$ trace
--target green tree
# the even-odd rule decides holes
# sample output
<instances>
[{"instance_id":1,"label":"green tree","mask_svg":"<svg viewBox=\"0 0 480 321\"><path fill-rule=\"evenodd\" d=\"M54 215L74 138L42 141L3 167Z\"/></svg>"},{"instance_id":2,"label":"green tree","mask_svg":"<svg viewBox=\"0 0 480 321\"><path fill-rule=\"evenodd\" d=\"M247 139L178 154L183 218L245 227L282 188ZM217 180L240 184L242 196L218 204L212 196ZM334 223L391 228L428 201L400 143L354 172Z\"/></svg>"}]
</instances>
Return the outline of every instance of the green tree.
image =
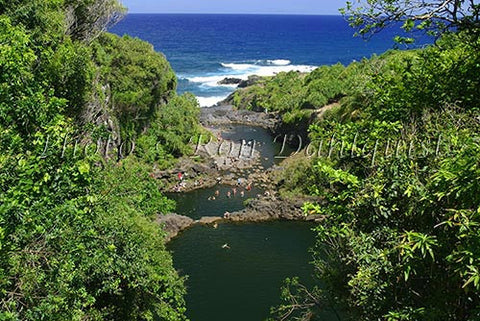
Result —
<instances>
[{"instance_id":1,"label":"green tree","mask_svg":"<svg viewBox=\"0 0 480 321\"><path fill-rule=\"evenodd\" d=\"M415 30L425 30L434 35L439 36L447 31L466 30L471 32L477 38L479 34L478 31L480 24L480 2L473 0L434 0L430 1L414 0L371 0L367 1L359 0L354 1L347 1L346 7L339 11L345 15L352 26L358 29L359 34L369 36L389 26L400 22L403 23L403 29L408 32ZM412 39L398 37L397 40L411 41Z\"/></svg>"},{"instance_id":2,"label":"green tree","mask_svg":"<svg viewBox=\"0 0 480 321\"><path fill-rule=\"evenodd\" d=\"M0 123L4 126L11 126L20 133L26 134L30 131L34 130L39 126L47 124L51 120L51 116L62 111L65 106L65 100L54 97L52 92L48 88L44 88L35 78L34 69L35 64L38 57L32 49L30 37L22 26L13 26L10 19L0 15Z\"/></svg>"},{"instance_id":3,"label":"green tree","mask_svg":"<svg viewBox=\"0 0 480 321\"><path fill-rule=\"evenodd\" d=\"M122 18L126 11L126 8L121 5L117 0L65 0L66 28L66 34L69 35L74 39L90 42L95 39L108 29L108 27L117 22Z\"/></svg>"},{"instance_id":4,"label":"green tree","mask_svg":"<svg viewBox=\"0 0 480 321\"><path fill-rule=\"evenodd\" d=\"M173 205L161 195L154 179L150 178L146 167L133 159L127 159L121 165L111 166L104 170L98 165L101 160L97 155L74 157L75 145L67 145L64 150L63 138L70 132L72 123L57 116L50 124L34 134L31 140L24 141L24 149L14 148L21 140L8 129L2 128L0 141L2 152L0 174L0 318L6 320L126 320L184 320L183 283L173 268L171 258L165 249L163 232L153 221L158 213L169 211Z\"/></svg>"},{"instance_id":5,"label":"green tree","mask_svg":"<svg viewBox=\"0 0 480 321\"><path fill-rule=\"evenodd\" d=\"M121 9L116 1L13 0L0 2L0 320L185 320L184 283L173 268L171 256L165 249L164 233L155 221L156 217L171 210L173 204L160 193L158 182L151 177L151 164L133 155L119 163L105 161L94 149L87 148L97 137L111 134L103 122L120 122L126 137L140 137L153 122L161 119L161 106L179 113L175 123L166 115L162 121L166 131L178 127L186 134L198 128L198 108L191 98L176 98L175 89L176 79L168 63L162 55L154 52L153 47L137 39L116 37L102 32ZM170 153L183 153L188 151L183 135L179 142L164 142L158 149L169 150L161 157L172 157ZM87 111L102 119L102 124L78 122Z\"/></svg>"},{"instance_id":6,"label":"green tree","mask_svg":"<svg viewBox=\"0 0 480 321\"><path fill-rule=\"evenodd\" d=\"M110 96L109 107L119 122L123 139L129 139L134 138L148 126L156 114L169 100L175 96L176 84L176 77L168 62L163 55L156 52L151 44L144 42L139 39L127 36L121 37L107 33L102 35L94 45L94 58L96 63L100 68L101 84L106 84L110 90L106 94Z\"/></svg>"}]
</instances>

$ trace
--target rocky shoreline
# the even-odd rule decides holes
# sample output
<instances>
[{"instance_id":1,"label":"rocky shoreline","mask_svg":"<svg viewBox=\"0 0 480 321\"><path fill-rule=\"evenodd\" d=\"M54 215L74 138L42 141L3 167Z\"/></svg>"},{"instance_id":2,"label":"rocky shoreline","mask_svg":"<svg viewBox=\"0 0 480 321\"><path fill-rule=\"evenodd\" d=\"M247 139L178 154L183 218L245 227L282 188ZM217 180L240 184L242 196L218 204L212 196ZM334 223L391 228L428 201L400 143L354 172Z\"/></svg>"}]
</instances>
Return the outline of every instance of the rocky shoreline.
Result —
<instances>
[{"instance_id":1,"label":"rocky shoreline","mask_svg":"<svg viewBox=\"0 0 480 321\"><path fill-rule=\"evenodd\" d=\"M301 208L307 199L298 199L292 200L279 197L273 182L273 174L280 169L277 165L267 169L260 165L261 156L258 151L251 154L242 155L242 148L230 141L235 157L226 157L209 151L219 150L224 142L220 139L210 142L196 153L197 158L185 158L180 160L174 169L166 171L159 171L153 174L158 179L163 180L166 187L166 192L187 192L197 189L213 187L218 184L236 186L240 177L243 182L255 182L255 185L265 190L265 194L256 198L249 199L245 209L235 212L227 213L223 216L208 216L195 220L189 217L176 214L159 215L156 222L164 227L167 242L184 230L198 224L215 227L219 224L229 222L260 222L276 220L305 221L320 221L324 218L315 214L306 216ZM266 128L273 133L279 126L280 121L277 115L244 110L235 110L231 105L224 105L214 107L202 108L200 118L202 125L210 131L216 137L220 136L220 128L233 125L243 125ZM179 184L178 173L184 175ZM316 199L312 201L320 201Z\"/></svg>"},{"instance_id":2,"label":"rocky shoreline","mask_svg":"<svg viewBox=\"0 0 480 321\"><path fill-rule=\"evenodd\" d=\"M264 169L261 165L261 156L259 152L250 146L242 146L242 143L219 139L222 130L233 125L243 125L263 128L273 132L280 120L274 115L244 110L236 110L230 105L212 107L202 108L200 118L201 124L213 134L214 139L206 144L197 146L193 157L185 157L179 160L175 168L163 171L155 171L152 176L162 181L164 186L164 192L187 192L197 189L208 188L220 184L233 186L237 184L237 179L254 182L263 189L271 189L270 174L275 168ZM179 183L178 173L182 173L182 179ZM224 151L219 153L220 149Z\"/></svg>"},{"instance_id":3,"label":"rocky shoreline","mask_svg":"<svg viewBox=\"0 0 480 321\"><path fill-rule=\"evenodd\" d=\"M262 222L280 220L295 221L320 222L324 220L324 216L320 215L305 215L302 209L304 202L309 201L315 201L312 199L298 199L294 201L284 199L274 196L263 196L259 198L251 199L245 209L235 212L228 213L222 217L216 216L208 216L195 220L191 218L173 213L157 217L157 223L162 225L166 234L166 238L167 242L178 235L181 232L196 225L203 225L212 226L212 228L216 228L218 224L233 222L239 223L250 222ZM314 199L318 202L320 200Z\"/></svg>"}]
</instances>

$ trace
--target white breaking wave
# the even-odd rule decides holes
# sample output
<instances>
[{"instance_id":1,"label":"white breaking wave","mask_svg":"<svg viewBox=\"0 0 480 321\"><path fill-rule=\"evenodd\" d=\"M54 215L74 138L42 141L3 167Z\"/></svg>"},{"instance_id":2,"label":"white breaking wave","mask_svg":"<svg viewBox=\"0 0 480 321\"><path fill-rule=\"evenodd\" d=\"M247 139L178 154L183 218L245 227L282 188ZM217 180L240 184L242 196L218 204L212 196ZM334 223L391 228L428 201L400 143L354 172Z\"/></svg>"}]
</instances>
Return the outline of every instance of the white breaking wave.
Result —
<instances>
[{"instance_id":1,"label":"white breaking wave","mask_svg":"<svg viewBox=\"0 0 480 321\"><path fill-rule=\"evenodd\" d=\"M254 64L245 64L227 63L221 63L222 67L240 71L245 70L253 69L258 66Z\"/></svg>"},{"instance_id":2,"label":"white breaking wave","mask_svg":"<svg viewBox=\"0 0 480 321\"><path fill-rule=\"evenodd\" d=\"M237 84L220 85L219 82L227 78L235 78L243 80L247 80L251 76L255 75L264 77L273 76L279 73L283 72L298 71L304 73L310 72L317 68L316 66L306 65L292 65L290 60L282 59L278 59L274 60L265 60L251 61L254 63L221 63L222 69L217 72L199 76L195 75L182 75L180 77L196 84L199 88L203 88L202 91L217 91L216 96L204 97L196 97L201 107L210 106L214 105L220 101L225 99L237 86ZM221 91L228 91L229 93L224 96L218 96L218 89L225 88Z\"/></svg>"},{"instance_id":3,"label":"white breaking wave","mask_svg":"<svg viewBox=\"0 0 480 321\"><path fill-rule=\"evenodd\" d=\"M230 74L226 76L234 77L242 79L246 79L250 76L254 75L263 76L272 76L281 72L297 71L304 72L310 72L314 70L317 66L301 65L290 65L292 64L284 65L279 64L274 66L273 64L269 66L255 65L251 64L248 68L243 69L245 72L241 74ZM228 64L229 68L235 70L239 70L237 64ZM242 69L245 66L242 64Z\"/></svg>"},{"instance_id":4,"label":"white breaking wave","mask_svg":"<svg viewBox=\"0 0 480 321\"><path fill-rule=\"evenodd\" d=\"M267 63L274 65L283 66L290 65L291 63L291 61L289 60L282 59L279 59L275 60L267 60Z\"/></svg>"},{"instance_id":5,"label":"white breaking wave","mask_svg":"<svg viewBox=\"0 0 480 321\"><path fill-rule=\"evenodd\" d=\"M223 96L205 97L200 97L198 96L196 97L198 102L199 102L200 107L210 107L216 104L221 101L222 101L228 97L228 95Z\"/></svg>"},{"instance_id":6,"label":"white breaking wave","mask_svg":"<svg viewBox=\"0 0 480 321\"><path fill-rule=\"evenodd\" d=\"M192 78L184 77L184 78L191 82L198 83L204 86L211 87L215 87L219 86L230 87L234 88L238 85L232 84L234 85L219 85L218 82L219 82L227 77L229 77L229 75L215 75L213 76L208 76L190 77ZM235 78L239 78L240 77L234 76Z\"/></svg>"},{"instance_id":7,"label":"white breaking wave","mask_svg":"<svg viewBox=\"0 0 480 321\"><path fill-rule=\"evenodd\" d=\"M217 84L225 78L236 78L244 80L247 80L249 76L257 75L258 76L273 76L281 72L297 71L302 72L310 72L317 68L316 66L304 65L291 65L289 60L270 60L266 61L271 65L265 65L237 63L221 63L222 67L226 70L215 75L203 76L182 76L190 82L201 84L199 85L210 87L219 87L219 86L236 88L236 84L222 85Z\"/></svg>"}]
</instances>

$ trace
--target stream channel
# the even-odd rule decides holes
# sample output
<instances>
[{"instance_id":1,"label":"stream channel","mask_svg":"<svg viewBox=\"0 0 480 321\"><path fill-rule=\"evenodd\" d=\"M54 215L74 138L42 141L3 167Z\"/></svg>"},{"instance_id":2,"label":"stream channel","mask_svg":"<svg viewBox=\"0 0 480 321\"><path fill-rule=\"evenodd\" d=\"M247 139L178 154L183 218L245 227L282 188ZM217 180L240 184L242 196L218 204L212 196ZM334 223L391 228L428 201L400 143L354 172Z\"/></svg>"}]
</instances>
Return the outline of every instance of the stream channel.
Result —
<instances>
[{"instance_id":1,"label":"stream channel","mask_svg":"<svg viewBox=\"0 0 480 321\"><path fill-rule=\"evenodd\" d=\"M264 321L269 315L270 307L280 304L280 289L285 278L297 276L307 285L312 283L311 277L313 270L309 249L314 243L313 223L276 221L263 223L220 223L217 227L197 225L181 233L167 245L172 253L175 267L183 276L187 275L187 315L191 321ZM185 193L170 194L169 197L177 201L177 213L196 219L206 216L221 216L227 211L235 211L243 209L245 199L264 192L254 185L250 192L240 187L236 195L229 198L225 195L233 187L218 185L212 188L197 190ZM256 140L262 159L262 166L267 167L274 165L274 156L278 154L282 145L274 142L268 130L257 127L236 125L222 131L222 138L233 140ZM219 194L214 201L207 199L218 190ZM244 197L240 197L240 190L244 190ZM222 246L228 243L228 248Z\"/></svg>"}]
</instances>

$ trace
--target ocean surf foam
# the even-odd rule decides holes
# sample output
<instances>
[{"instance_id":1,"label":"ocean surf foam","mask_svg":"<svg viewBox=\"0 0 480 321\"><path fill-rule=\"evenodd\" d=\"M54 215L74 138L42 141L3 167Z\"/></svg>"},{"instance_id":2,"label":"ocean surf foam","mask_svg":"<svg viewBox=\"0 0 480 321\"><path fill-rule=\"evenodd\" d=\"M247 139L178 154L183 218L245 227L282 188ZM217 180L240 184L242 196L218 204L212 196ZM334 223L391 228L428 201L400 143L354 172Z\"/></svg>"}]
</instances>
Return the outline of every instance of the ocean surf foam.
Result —
<instances>
[{"instance_id":1,"label":"ocean surf foam","mask_svg":"<svg viewBox=\"0 0 480 321\"><path fill-rule=\"evenodd\" d=\"M228 97L228 95L224 96L218 96L206 97L202 97L196 96L198 102L201 108L202 107L208 107L216 105L217 103L222 101Z\"/></svg>"},{"instance_id":2,"label":"ocean surf foam","mask_svg":"<svg viewBox=\"0 0 480 321\"><path fill-rule=\"evenodd\" d=\"M236 78L246 80L250 76L256 75L261 76L272 76L281 72L297 71L302 72L312 72L317 66L303 65L292 65L290 61L280 59L278 60L267 60L261 61L263 64L235 63L221 63L222 68L217 73L209 73L206 75L185 75L181 77L189 81L200 85L214 87L220 86L235 87L235 85L218 85L219 82L226 78Z\"/></svg>"},{"instance_id":3,"label":"ocean surf foam","mask_svg":"<svg viewBox=\"0 0 480 321\"><path fill-rule=\"evenodd\" d=\"M290 60L284 59L276 59L274 60L259 60L242 62L224 63L220 63L218 71L194 75L180 75L179 77L188 81L200 89L203 95L197 98L201 106L211 106L224 99L232 92L237 85L235 84L224 84L220 85L219 82L226 78L237 78L243 80L247 80L249 76L257 75L258 76L273 76L281 72L299 71L300 72L312 72L317 66L305 65L293 65ZM218 96L218 89L225 88L229 93L224 96ZM205 93L212 89L212 96L206 97Z\"/></svg>"},{"instance_id":4,"label":"ocean surf foam","mask_svg":"<svg viewBox=\"0 0 480 321\"><path fill-rule=\"evenodd\" d=\"M276 60L267 60L267 64L275 65L279 66L283 66L290 65L292 61L283 59L278 59Z\"/></svg>"}]
</instances>

